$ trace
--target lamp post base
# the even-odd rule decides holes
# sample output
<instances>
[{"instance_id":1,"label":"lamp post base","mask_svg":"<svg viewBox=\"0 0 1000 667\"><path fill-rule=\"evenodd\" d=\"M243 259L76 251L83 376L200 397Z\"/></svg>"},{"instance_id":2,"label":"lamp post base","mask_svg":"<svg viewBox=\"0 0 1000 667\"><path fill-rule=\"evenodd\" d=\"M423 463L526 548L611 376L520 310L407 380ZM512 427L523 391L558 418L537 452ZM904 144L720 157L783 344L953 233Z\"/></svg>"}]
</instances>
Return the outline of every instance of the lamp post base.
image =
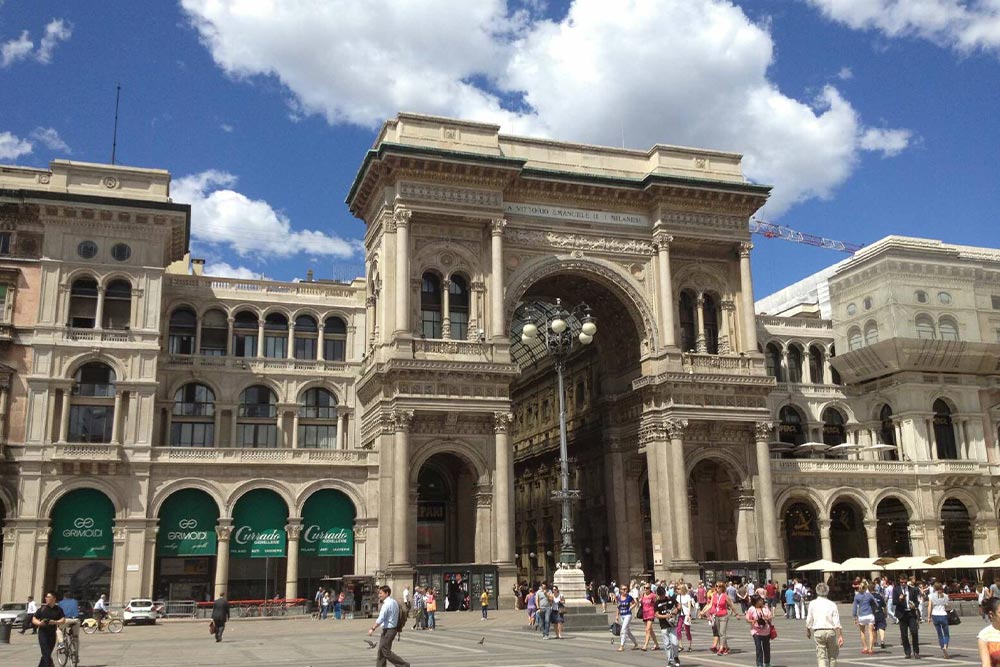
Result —
<instances>
[{"instance_id":1,"label":"lamp post base","mask_svg":"<svg viewBox=\"0 0 1000 667\"><path fill-rule=\"evenodd\" d=\"M587 607L591 606L586 597L586 582L583 571L579 566L560 563L553 577L553 584L558 587L559 591L564 596L564 604L568 607Z\"/></svg>"}]
</instances>

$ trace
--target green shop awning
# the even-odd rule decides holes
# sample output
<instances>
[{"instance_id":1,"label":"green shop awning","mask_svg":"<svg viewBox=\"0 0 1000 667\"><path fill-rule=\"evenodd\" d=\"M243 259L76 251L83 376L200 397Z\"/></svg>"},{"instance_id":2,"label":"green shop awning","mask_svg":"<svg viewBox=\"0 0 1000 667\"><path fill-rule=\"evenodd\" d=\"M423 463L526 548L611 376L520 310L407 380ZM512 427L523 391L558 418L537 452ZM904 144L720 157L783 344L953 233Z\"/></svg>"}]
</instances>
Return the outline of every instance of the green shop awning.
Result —
<instances>
[{"instance_id":1,"label":"green shop awning","mask_svg":"<svg viewBox=\"0 0 1000 667\"><path fill-rule=\"evenodd\" d=\"M49 544L49 553L53 558L102 559L111 559L113 554L113 527L115 512L113 504L105 494L94 489L77 489L70 492L58 500L52 512L52 531Z\"/></svg>"},{"instance_id":2,"label":"green shop awning","mask_svg":"<svg viewBox=\"0 0 1000 667\"><path fill-rule=\"evenodd\" d=\"M285 529L287 522L287 508L283 500L274 492L266 489L255 489L246 494L238 500L233 513L233 529L230 541L230 557L235 558L251 558L282 557L286 555L287 536Z\"/></svg>"},{"instance_id":3,"label":"green shop awning","mask_svg":"<svg viewBox=\"0 0 1000 667\"><path fill-rule=\"evenodd\" d=\"M302 529L299 545L300 556L354 556L354 527L355 511L353 504L345 494L337 490L325 489L316 492L307 500L303 509Z\"/></svg>"},{"instance_id":4,"label":"green shop awning","mask_svg":"<svg viewBox=\"0 0 1000 667\"><path fill-rule=\"evenodd\" d=\"M185 489L172 494L166 501L159 512L159 529L157 535L157 555L161 557L179 557L212 556L216 554L217 541L216 528L218 517L218 507L212 498L204 492L196 489Z\"/></svg>"}]
</instances>

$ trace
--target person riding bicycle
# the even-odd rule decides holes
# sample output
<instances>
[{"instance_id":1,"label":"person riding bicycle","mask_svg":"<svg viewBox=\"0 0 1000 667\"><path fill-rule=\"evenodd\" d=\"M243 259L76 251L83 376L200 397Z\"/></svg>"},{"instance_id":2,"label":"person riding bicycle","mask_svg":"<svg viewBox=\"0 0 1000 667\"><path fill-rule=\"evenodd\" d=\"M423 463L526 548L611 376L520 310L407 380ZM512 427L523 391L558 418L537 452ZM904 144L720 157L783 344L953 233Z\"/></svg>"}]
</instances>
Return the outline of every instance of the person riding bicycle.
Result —
<instances>
[{"instance_id":1,"label":"person riding bicycle","mask_svg":"<svg viewBox=\"0 0 1000 667\"><path fill-rule=\"evenodd\" d=\"M40 667L53 667L52 652L56 644L56 630L65 623L65 613L62 607L56 604L57 600L55 592L47 592L44 598L44 603L32 617L32 625L38 629L38 640L41 653Z\"/></svg>"},{"instance_id":2,"label":"person riding bicycle","mask_svg":"<svg viewBox=\"0 0 1000 667\"><path fill-rule=\"evenodd\" d=\"M105 594L101 594L99 598L95 603L93 609L93 616L98 623L102 622L107 615L108 612Z\"/></svg>"}]
</instances>

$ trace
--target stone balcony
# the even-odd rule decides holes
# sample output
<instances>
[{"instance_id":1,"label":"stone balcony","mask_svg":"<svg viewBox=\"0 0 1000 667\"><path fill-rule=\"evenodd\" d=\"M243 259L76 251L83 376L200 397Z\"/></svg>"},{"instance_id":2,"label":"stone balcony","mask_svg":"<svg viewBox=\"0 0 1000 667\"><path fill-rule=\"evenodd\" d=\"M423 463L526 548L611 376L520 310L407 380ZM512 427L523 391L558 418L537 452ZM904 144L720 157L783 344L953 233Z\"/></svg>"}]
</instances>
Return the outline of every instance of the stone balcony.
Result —
<instances>
[{"instance_id":1,"label":"stone balcony","mask_svg":"<svg viewBox=\"0 0 1000 667\"><path fill-rule=\"evenodd\" d=\"M412 339L413 359L431 359L457 356L480 358L485 359L487 345L478 341L439 339Z\"/></svg>"},{"instance_id":2,"label":"stone balcony","mask_svg":"<svg viewBox=\"0 0 1000 667\"><path fill-rule=\"evenodd\" d=\"M62 330L62 340L70 342L99 343L120 343L125 344L139 342L140 337L128 330L112 330L90 329L66 328ZM153 336L155 340L155 333Z\"/></svg>"},{"instance_id":3,"label":"stone balcony","mask_svg":"<svg viewBox=\"0 0 1000 667\"><path fill-rule=\"evenodd\" d=\"M351 284L314 282L300 282L294 283L237 279L210 276L172 275L167 274L165 278L165 286L172 291L188 291L211 292L218 298L229 298L245 300L259 294L261 298L276 299L288 298L295 300L306 298L313 301L317 299L340 298L350 299L363 297L364 290Z\"/></svg>"},{"instance_id":4,"label":"stone balcony","mask_svg":"<svg viewBox=\"0 0 1000 667\"><path fill-rule=\"evenodd\" d=\"M314 374L318 372L333 373L354 373L359 366L357 362L307 360L293 359L245 357L183 355L169 355L163 359L163 368L168 369L182 369L199 368L209 370L236 370L258 372L265 371Z\"/></svg>"},{"instance_id":5,"label":"stone balcony","mask_svg":"<svg viewBox=\"0 0 1000 667\"><path fill-rule=\"evenodd\" d=\"M893 461L845 460L813 458L801 459L772 459L771 463L772 471L776 474L794 475L804 473L831 473L842 474L855 478L860 475L960 475L994 475L1000 473L1000 466L986 463L963 461Z\"/></svg>"},{"instance_id":6,"label":"stone balcony","mask_svg":"<svg viewBox=\"0 0 1000 667\"><path fill-rule=\"evenodd\" d=\"M839 385L827 384L795 383L783 382L776 383L774 391L780 393L796 394L808 397L827 398L845 397L845 387Z\"/></svg>"},{"instance_id":7,"label":"stone balcony","mask_svg":"<svg viewBox=\"0 0 1000 667\"><path fill-rule=\"evenodd\" d=\"M58 443L53 446L49 460L61 462L117 462L122 460L122 447L116 444L102 443Z\"/></svg>"},{"instance_id":8,"label":"stone balcony","mask_svg":"<svg viewBox=\"0 0 1000 667\"><path fill-rule=\"evenodd\" d=\"M238 464L242 465L265 464L363 466L378 464L378 453L372 450L304 449L268 449L193 447L154 447L151 452L152 463L217 464Z\"/></svg>"}]
</instances>

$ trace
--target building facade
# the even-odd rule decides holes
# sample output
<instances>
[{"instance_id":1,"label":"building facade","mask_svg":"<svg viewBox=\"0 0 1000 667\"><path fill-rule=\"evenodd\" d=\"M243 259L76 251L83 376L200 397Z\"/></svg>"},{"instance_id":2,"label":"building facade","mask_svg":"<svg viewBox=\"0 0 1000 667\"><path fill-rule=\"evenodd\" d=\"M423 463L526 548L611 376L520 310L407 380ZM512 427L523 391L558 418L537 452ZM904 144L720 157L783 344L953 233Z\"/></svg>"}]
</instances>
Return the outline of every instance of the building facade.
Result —
<instances>
[{"instance_id":1,"label":"building facade","mask_svg":"<svg viewBox=\"0 0 1000 667\"><path fill-rule=\"evenodd\" d=\"M870 248L814 279L824 297L776 305L757 318L750 276L749 216L766 200L768 188L746 182L738 155L660 145L635 151L506 136L496 126L402 113L384 125L348 193L347 206L365 225L365 275L352 282L235 280L205 276L187 254L190 207L170 199L167 172L57 161L48 169L3 168L0 172L0 281L7 303L0 329L0 416L5 455L0 465L0 508L4 538L0 598L14 601L47 587L130 596L251 598L308 595L322 578L365 573L396 586L474 571L473 584L505 593L516 578L550 578L560 551L559 512L550 495L557 485L559 399L553 362L539 345L521 341L521 326L563 304L587 303L599 326L593 342L567 359L565 401L573 479L581 497L573 512L577 551L588 578L746 573L782 575L789 563L849 547L860 555L900 548L904 524L911 551L943 549L969 533L977 550L997 540L993 468L999 395L989 295L1000 265L990 251L926 249L925 267L898 269L916 251ZM932 300L947 290L955 302L912 312L915 342L923 315L934 317L934 343L908 344L903 278L892 294L885 276L936 268L948 286L922 288ZM839 439L860 445L845 458L787 458L778 442ZM959 531L953 499L962 502L972 523ZM892 424L893 449L859 450L886 441L884 424ZM941 402L948 407L954 440L946 438ZM853 525L852 541L840 540L841 521ZM940 353L952 362L920 361Z\"/></svg>"}]
</instances>

